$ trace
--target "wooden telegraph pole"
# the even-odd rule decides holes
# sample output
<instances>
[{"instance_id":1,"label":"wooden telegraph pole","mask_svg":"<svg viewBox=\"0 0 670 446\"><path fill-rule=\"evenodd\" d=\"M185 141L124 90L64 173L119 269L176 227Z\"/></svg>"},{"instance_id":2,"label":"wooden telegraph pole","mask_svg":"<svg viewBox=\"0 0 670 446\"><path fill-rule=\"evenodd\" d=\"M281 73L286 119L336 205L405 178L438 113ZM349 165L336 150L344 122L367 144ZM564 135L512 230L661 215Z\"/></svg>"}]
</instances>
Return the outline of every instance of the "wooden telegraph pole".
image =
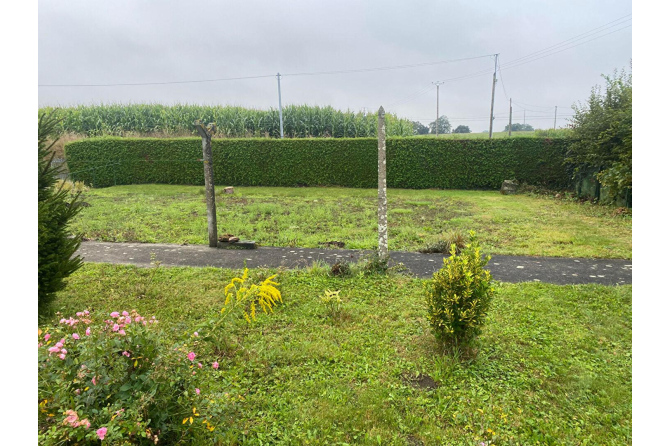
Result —
<instances>
[{"instance_id":1,"label":"wooden telegraph pole","mask_svg":"<svg viewBox=\"0 0 670 446\"><path fill-rule=\"evenodd\" d=\"M510 106L509 123L509 127L508 131L510 132L508 134L511 138L512 132L512 100L510 97Z\"/></svg>"},{"instance_id":2,"label":"wooden telegraph pole","mask_svg":"<svg viewBox=\"0 0 670 446\"><path fill-rule=\"evenodd\" d=\"M496 76L498 60L498 54L495 54L494 69L493 77L492 94L491 107L490 118L489 135L489 139L493 138L492 137L492 132L494 116L494 108L495 88L497 80Z\"/></svg>"},{"instance_id":3,"label":"wooden telegraph pole","mask_svg":"<svg viewBox=\"0 0 670 446\"><path fill-rule=\"evenodd\" d=\"M202 139L203 158L205 183L205 189L207 208L207 213L209 244L210 247L216 248L218 243L217 236L217 229L216 212L215 197L213 173L211 139L216 130L216 125L211 123L206 126L199 121L195 121L194 125Z\"/></svg>"},{"instance_id":4,"label":"wooden telegraph pole","mask_svg":"<svg viewBox=\"0 0 670 446\"><path fill-rule=\"evenodd\" d=\"M381 105L378 112L378 252L380 260L384 260L388 258L387 210L386 163L386 138L385 111Z\"/></svg>"}]
</instances>

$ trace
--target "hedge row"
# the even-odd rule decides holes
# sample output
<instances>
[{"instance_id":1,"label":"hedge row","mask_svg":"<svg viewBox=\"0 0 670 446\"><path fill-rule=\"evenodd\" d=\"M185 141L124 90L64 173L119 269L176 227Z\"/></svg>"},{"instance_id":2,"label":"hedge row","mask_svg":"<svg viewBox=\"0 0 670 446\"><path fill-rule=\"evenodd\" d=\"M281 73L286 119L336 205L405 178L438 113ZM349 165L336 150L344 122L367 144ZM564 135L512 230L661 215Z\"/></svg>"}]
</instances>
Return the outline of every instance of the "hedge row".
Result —
<instances>
[{"instance_id":1,"label":"hedge row","mask_svg":"<svg viewBox=\"0 0 670 446\"><path fill-rule=\"evenodd\" d=\"M568 140L561 139L517 138L485 140L455 140L417 137L413 138L390 138L387 142L387 183L390 188L497 189L505 179L515 178L522 182L552 188L565 188L571 185L571 175L563 162ZM371 188L377 187L377 140L373 138L339 139L223 139L212 141L215 184L241 186L333 186ZM85 139L67 144L65 148L69 169L73 178L100 187L115 185L153 183L195 185L204 185L201 140L197 138L164 139L110 138Z\"/></svg>"}]
</instances>

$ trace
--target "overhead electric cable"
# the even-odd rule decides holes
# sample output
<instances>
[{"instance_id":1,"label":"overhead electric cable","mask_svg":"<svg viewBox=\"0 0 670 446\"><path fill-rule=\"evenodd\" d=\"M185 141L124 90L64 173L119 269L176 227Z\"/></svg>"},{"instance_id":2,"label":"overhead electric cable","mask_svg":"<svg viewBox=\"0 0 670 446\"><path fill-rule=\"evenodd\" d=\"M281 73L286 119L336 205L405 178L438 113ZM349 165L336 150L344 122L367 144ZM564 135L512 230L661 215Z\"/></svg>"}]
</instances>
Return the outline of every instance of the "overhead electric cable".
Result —
<instances>
[{"instance_id":1,"label":"overhead electric cable","mask_svg":"<svg viewBox=\"0 0 670 446\"><path fill-rule=\"evenodd\" d=\"M631 19L632 13L615 20L568 39L553 45L510 61L509 64L528 58L532 57L559 47L567 45L572 41L578 41L604 31L618 26Z\"/></svg>"},{"instance_id":2,"label":"overhead electric cable","mask_svg":"<svg viewBox=\"0 0 670 446\"><path fill-rule=\"evenodd\" d=\"M40 87L106 87L129 86L165 85L176 84L201 83L253 79L275 77L275 74L267 75L248 76L238 77L194 80L157 82L148 82L93 84L39 84ZM422 63L359 69L328 71L294 73L282 74L282 77L291 76L309 76L339 74L392 70L399 69L403 69L451 63L488 57L491 55L482 55L473 57Z\"/></svg>"},{"instance_id":3,"label":"overhead electric cable","mask_svg":"<svg viewBox=\"0 0 670 446\"><path fill-rule=\"evenodd\" d=\"M559 48L569 43L565 42L582 40L584 38L594 36L599 33L616 27L624 23L618 23L611 25L612 23L617 22L628 16L624 17L586 32L562 42L534 52L513 60L504 65L499 65L499 67L508 69L523 65L567 50L590 42L630 27L633 25L627 25L605 34L601 34L588 40L560 49ZM491 74L487 69L482 71L474 72L467 75L442 80L445 82L472 78ZM581 39L577 38L586 34L591 34ZM598 32L594 33L597 29ZM547 54L542 54L548 52Z\"/></svg>"}]
</instances>

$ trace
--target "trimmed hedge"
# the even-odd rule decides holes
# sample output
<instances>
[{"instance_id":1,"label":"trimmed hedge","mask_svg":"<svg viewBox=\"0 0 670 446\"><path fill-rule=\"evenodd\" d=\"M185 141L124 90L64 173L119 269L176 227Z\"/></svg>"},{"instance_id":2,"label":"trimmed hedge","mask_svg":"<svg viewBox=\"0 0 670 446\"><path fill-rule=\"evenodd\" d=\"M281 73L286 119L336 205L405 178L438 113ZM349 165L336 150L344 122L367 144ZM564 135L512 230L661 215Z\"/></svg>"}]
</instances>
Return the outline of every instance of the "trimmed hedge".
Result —
<instances>
[{"instance_id":1,"label":"trimmed hedge","mask_svg":"<svg viewBox=\"0 0 670 446\"><path fill-rule=\"evenodd\" d=\"M571 187L571 173L563 162L568 143L566 139L517 138L485 140L458 140L415 137L411 138L391 138L387 139L388 186L392 188L498 189L504 180L516 178L520 182L557 189ZM212 144L215 184L241 186L333 186L371 188L377 187L377 140L373 138L337 139L214 139ZM203 185L202 147L200 138L157 139L153 138L119 138L108 137L87 139L68 143L65 148L68 165L73 180L83 181L96 187L126 184L160 183L167 184Z\"/></svg>"}]
</instances>

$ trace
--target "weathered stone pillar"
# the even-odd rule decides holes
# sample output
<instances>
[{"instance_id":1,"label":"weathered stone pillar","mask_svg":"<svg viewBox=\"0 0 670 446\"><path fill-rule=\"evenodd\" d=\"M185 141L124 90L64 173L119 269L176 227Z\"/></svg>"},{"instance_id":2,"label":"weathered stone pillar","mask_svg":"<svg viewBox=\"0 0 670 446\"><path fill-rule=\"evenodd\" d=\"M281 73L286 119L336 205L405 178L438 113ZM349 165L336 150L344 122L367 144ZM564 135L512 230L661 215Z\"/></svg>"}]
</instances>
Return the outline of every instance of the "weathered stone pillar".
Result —
<instances>
[{"instance_id":1,"label":"weathered stone pillar","mask_svg":"<svg viewBox=\"0 0 670 446\"><path fill-rule=\"evenodd\" d=\"M386 137L385 114L384 108L380 106L378 113L378 206L378 252L380 259L387 259L389 255L388 252L387 203L386 160Z\"/></svg>"}]
</instances>

